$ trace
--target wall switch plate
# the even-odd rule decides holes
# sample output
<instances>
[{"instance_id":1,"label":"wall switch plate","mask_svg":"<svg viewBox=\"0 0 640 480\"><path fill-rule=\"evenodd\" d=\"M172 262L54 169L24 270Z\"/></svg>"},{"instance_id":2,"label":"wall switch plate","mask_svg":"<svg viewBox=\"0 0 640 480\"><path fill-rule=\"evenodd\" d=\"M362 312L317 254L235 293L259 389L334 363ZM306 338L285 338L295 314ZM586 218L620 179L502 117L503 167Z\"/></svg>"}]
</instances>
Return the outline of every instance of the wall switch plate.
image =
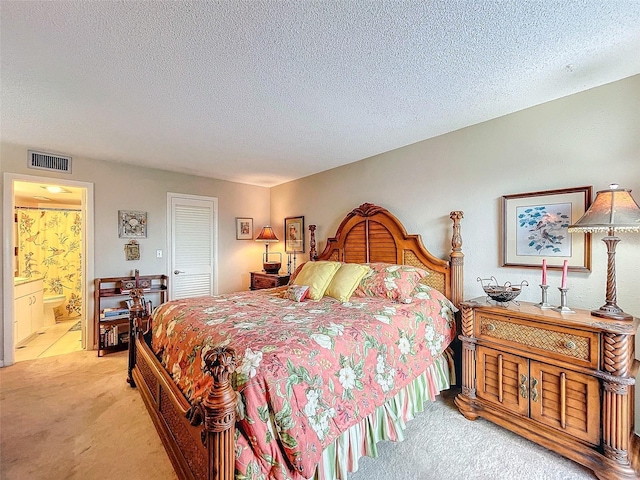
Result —
<instances>
[{"instance_id":1,"label":"wall switch plate","mask_svg":"<svg viewBox=\"0 0 640 480\"><path fill-rule=\"evenodd\" d=\"M163 254L162 256L163 253L161 249L157 249L156 254L157 258L162 258Z\"/></svg>"}]
</instances>

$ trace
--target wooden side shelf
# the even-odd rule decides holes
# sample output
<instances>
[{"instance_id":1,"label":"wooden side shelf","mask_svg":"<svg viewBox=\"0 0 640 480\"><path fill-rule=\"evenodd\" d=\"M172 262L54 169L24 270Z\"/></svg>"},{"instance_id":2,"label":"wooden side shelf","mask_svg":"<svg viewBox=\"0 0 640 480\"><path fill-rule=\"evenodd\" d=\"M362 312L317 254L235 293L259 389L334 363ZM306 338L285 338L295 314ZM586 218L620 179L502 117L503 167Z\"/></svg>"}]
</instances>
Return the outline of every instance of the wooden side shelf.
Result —
<instances>
[{"instance_id":1,"label":"wooden side shelf","mask_svg":"<svg viewBox=\"0 0 640 480\"><path fill-rule=\"evenodd\" d=\"M105 299L119 297L123 300L128 299L131 289L136 287L144 289L145 299L150 300L154 307L167 301L168 297L168 277L164 275L148 275L146 276L133 276L98 278L94 279L94 320L95 330L94 346L98 352L98 356L109 353L126 349L129 342L129 316L121 316L111 319L102 316L105 306ZM144 328L147 323L148 318L145 314L141 319Z\"/></svg>"},{"instance_id":2,"label":"wooden side shelf","mask_svg":"<svg viewBox=\"0 0 640 480\"><path fill-rule=\"evenodd\" d=\"M639 441L634 432L634 390L638 364L634 354L634 339L640 320L619 321L591 316L589 311L576 309L576 313L563 315L551 310L542 310L533 304L525 302L507 307L489 304L484 297L461 303L462 317L462 391L454 400L460 411L469 421L482 417L581 464L590 469L602 480L630 480L639 478L638 461Z\"/></svg>"}]
</instances>

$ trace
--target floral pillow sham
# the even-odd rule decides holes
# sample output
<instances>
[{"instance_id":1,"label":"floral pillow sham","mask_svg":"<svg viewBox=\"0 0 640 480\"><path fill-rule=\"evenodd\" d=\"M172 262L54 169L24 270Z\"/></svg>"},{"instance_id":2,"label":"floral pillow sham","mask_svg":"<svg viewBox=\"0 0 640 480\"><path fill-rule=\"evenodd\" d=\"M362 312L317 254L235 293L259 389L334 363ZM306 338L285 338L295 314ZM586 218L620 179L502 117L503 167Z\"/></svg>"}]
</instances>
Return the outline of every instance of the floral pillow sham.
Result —
<instances>
[{"instance_id":1,"label":"floral pillow sham","mask_svg":"<svg viewBox=\"0 0 640 480\"><path fill-rule=\"evenodd\" d=\"M371 263L367 264L371 269L370 273L363 278L353 295L357 297L377 297L386 298L404 303L411 303L413 299L413 293L422 278L428 275L427 271L418 267L406 265L399 265L383 263Z\"/></svg>"},{"instance_id":2,"label":"floral pillow sham","mask_svg":"<svg viewBox=\"0 0 640 480\"><path fill-rule=\"evenodd\" d=\"M300 302L308 298L309 290L309 286L303 285L289 285L286 292L285 297L290 300L297 301L295 302Z\"/></svg>"}]
</instances>

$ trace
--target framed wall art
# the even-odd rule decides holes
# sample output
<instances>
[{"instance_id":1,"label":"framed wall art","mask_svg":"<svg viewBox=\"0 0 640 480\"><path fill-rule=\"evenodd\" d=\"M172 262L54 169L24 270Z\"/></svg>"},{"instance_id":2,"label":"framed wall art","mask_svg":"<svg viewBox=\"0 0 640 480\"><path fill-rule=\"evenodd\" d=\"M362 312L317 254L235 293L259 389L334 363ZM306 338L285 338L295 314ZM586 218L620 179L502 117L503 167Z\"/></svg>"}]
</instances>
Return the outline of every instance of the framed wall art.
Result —
<instances>
[{"instance_id":1,"label":"framed wall art","mask_svg":"<svg viewBox=\"0 0 640 480\"><path fill-rule=\"evenodd\" d=\"M236 240L253 240L253 219L244 217L236 217Z\"/></svg>"},{"instance_id":2,"label":"framed wall art","mask_svg":"<svg viewBox=\"0 0 640 480\"><path fill-rule=\"evenodd\" d=\"M540 268L544 258L549 269L562 269L564 260L568 260L568 269L574 271L591 271L591 248L590 233L568 233L568 227L579 219L590 205L592 196L592 186L571 188L502 196L502 266L511 267Z\"/></svg>"},{"instance_id":3,"label":"framed wall art","mask_svg":"<svg viewBox=\"0 0 640 480\"><path fill-rule=\"evenodd\" d=\"M120 210L118 214L119 234L119 238L147 238L147 212L135 211L126 211Z\"/></svg>"},{"instance_id":4,"label":"framed wall art","mask_svg":"<svg viewBox=\"0 0 640 480\"><path fill-rule=\"evenodd\" d=\"M296 217L289 217L285 218L284 230L285 244L285 253L303 253L305 250L304 216L298 216Z\"/></svg>"},{"instance_id":5,"label":"framed wall art","mask_svg":"<svg viewBox=\"0 0 640 480\"><path fill-rule=\"evenodd\" d=\"M138 242L135 240L131 240L129 243L125 244L125 257L127 261L140 260L140 250Z\"/></svg>"}]
</instances>

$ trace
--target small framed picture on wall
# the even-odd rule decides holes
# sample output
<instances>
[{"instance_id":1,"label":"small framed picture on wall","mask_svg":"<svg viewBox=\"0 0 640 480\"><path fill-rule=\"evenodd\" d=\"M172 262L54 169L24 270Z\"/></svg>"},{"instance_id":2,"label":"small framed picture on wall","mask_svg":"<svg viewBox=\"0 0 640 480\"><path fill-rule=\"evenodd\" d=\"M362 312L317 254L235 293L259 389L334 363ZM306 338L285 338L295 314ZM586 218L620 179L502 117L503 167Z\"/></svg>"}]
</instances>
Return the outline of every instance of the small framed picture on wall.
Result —
<instances>
[{"instance_id":1,"label":"small framed picture on wall","mask_svg":"<svg viewBox=\"0 0 640 480\"><path fill-rule=\"evenodd\" d=\"M236 240L253 240L253 219L245 217L236 217Z\"/></svg>"},{"instance_id":2,"label":"small framed picture on wall","mask_svg":"<svg viewBox=\"0 0 640 480\"><path fill-rule=\"evenodd\" d=\"M136 240L131 240L129 243L125 244L125 257L127 261L140 260L140 246Z\"/></svg>"},{"instance_id":3,"label":"small framed picture on wall","mask_svg":"<svg viewBox=\"0 0 640 480\"><path fill-rule=\"evenodd\" d=\"M285 240L285 253L304 253L305 248L304 216L298 216L296 217L289 217L285 218L284 232Z\"/></svg>"}]
</instances>

